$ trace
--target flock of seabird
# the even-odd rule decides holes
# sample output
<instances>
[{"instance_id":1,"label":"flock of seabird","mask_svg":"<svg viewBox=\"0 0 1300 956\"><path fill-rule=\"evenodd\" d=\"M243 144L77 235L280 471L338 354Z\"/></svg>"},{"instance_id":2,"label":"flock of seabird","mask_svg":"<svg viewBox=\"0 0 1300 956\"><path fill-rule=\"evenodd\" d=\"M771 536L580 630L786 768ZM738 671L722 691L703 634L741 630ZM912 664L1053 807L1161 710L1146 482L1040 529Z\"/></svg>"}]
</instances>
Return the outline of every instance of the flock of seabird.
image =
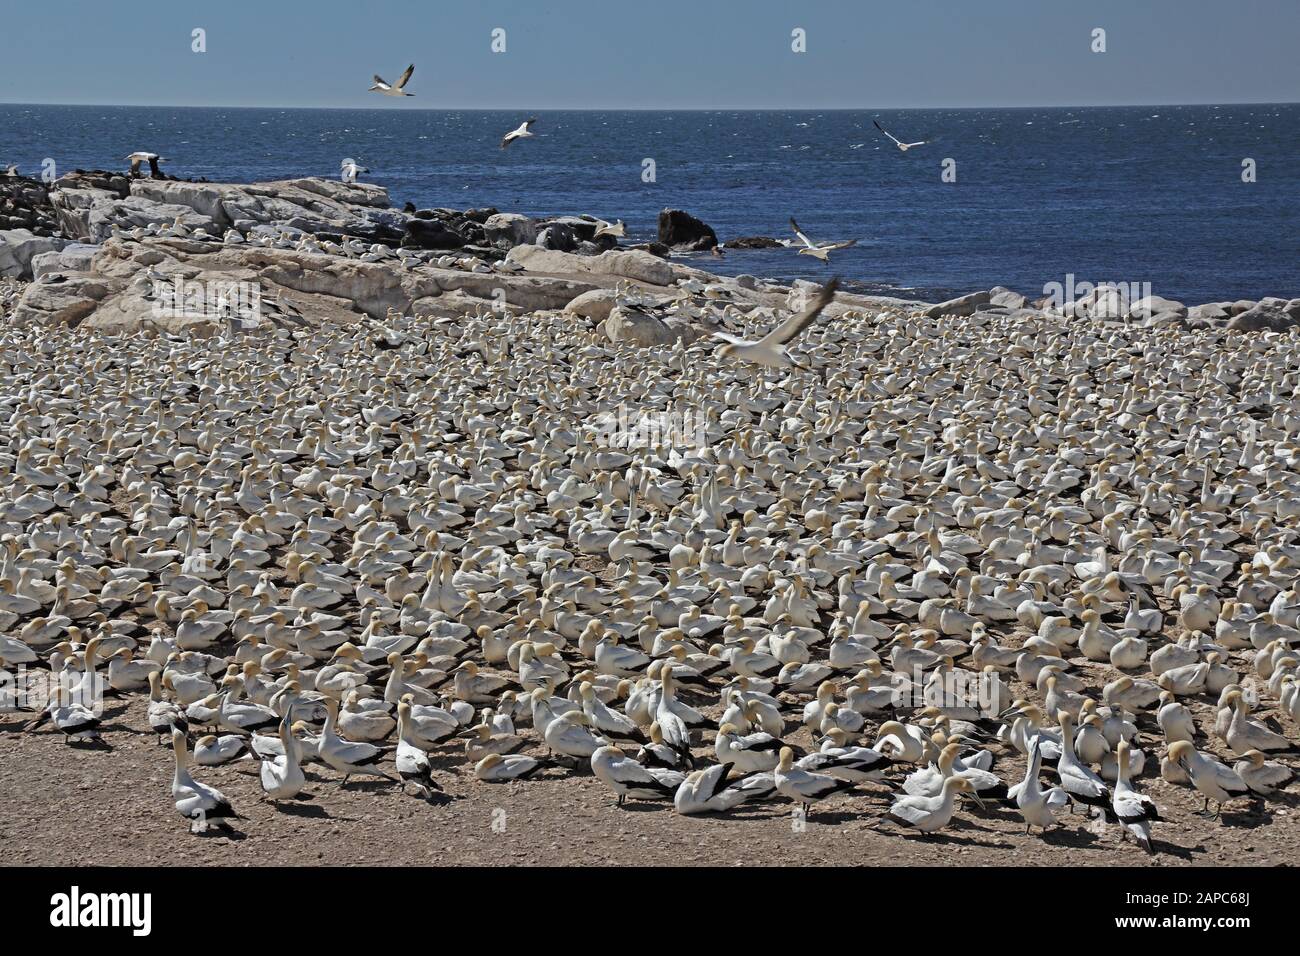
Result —
<instances>
[{"instance_id":1,"label":"flock of seabird","mask_svg":"<svg viewBox=\"0 0 1300 956\"><path fill-rule=\"evenodd\" d=\"M580 322L498 311L452 320L402 314L326 328L281 323L257 336L120 338L59 328L0 330L0 599L0 664L11 674L0 709L29 711L23 728L87 747L133 731L172 745L174 807L197 833L239 815L203 769L249 761L268 800L280 802L373 776L428 804L431 827L447 790L590 773L616 800L658 801L684 815L734 813L781 801L803 813L834 799L892 829L943 830L964 814L1013 815L1030 831L1106 822L1150 852L1161 810L1143 782L1163 778L1165 799L1219 814L1232 800L1270 801L1292 780L1300 736L1300 344L1294 336L1138 329L1001 309L948 319L898 305L832 307L836 280L786 317L731 301L727 288L681 279L683 298L720 331L696 343L642 349L612 344ZM614 409L659 419L696 415L702 429L623 443L602 427ZM99 701L148 695L139 727L103 729ZM816 244L790 219L803 253L824 260L850 242ZM405 97L413 65L391 86L376 75L372 92ZM159 174L157 153L136 152L130 166ZM343 244L339 254L388 259L373 246ZM530 118L500 142L532 137ZM344 180L368 170L345 158ZM598 230L623 237L621 219Z\"/></svg>"},{"instance_id":2,"label":"flock of seabird","mask_svg":"<svg viewBox=\"0 0 1300 956\"><path fill-rule=\"evenodd\" d=\"M294 327L220 340L167 335L130 338L56 328L0 330L0 547L0 662L54 688L25 726L88 747L132 731L172 743L174 808L198 830L238 813L206 774L222 762L255 767L266 799L284 802L371 775L428 804L429 827L450 791L591 773L617 800L657 801L681 814L748 813L776 801L805 813L825 800L879 821L881 830L935 832L973 815L1012 815L1029 829L1102 825L1150 850L1180 833L1160 819L1170 803L1219 813L1225 803L1274 800L1296 766L1300 652L1300 342L1293 336L1136 329L1027 312L940 319L903 307L832 306L833 284L784 322L730 301L724 288L703 302L731 339L649 348L614 345L577 320L495 311L455 321L397 314L344 327ZM624 447L600 423L620 406L653 415L700 414L702 442L669 433ZM104 728L94 703L101 695L149 698L136 726ZM1145 791L1163 777L1160 808Z\"/></svg>"}]
</instances>

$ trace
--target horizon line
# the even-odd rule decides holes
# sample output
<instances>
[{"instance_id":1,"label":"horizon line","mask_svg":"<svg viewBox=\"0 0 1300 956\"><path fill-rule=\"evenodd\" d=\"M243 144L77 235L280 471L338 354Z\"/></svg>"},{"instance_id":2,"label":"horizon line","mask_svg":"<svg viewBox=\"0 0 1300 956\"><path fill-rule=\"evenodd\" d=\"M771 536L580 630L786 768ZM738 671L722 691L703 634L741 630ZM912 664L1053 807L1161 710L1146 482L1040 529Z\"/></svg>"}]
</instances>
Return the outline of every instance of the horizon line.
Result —
<instances>
[{"instance_id":1,"label":"horizon line","mask_svg":"<svg viewBox=\"0 0 1300 956\"><path fill-rule=\"evenodd\" d=\"M665 107L657 106L627 107L571 107L447 106L425 107L413 104L396 107L400 111L413 112L743 112L858 112L917 110L955 111L996 109L1016 110L1029 109L1120 109L1249 106L1297 106L1300 101L1242 101L1204 102L1091 103L977 105L959 106L864 106L786 107L768 106ZM381 112L394 110L394 106L320 106L204 104L84 103L22 102L0 101L0 106L89 108L263 110L370 111Z\"/></svg>"}]
</instances>

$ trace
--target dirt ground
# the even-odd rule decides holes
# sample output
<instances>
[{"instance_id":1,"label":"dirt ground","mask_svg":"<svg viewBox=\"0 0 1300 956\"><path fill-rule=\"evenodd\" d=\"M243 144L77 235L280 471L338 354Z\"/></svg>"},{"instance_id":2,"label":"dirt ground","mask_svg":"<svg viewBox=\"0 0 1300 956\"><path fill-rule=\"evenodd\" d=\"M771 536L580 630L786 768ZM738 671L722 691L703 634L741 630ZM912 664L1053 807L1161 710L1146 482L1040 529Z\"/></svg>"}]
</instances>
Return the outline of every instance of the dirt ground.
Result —
<instances>
[{"instance_id":1,"label":"dirt ground","mask_svg":"<svg viewBox=\"0 0 1300 956\"><path fill-rule=\"evenodd\" d=\"M683 818L665 804L641 803L618 809L610 792L587 771L549 770L546 776L501 786L476 781L461 754L451 751L436 763L436 777L452 799L439 805L425 803L384 781L353 780L345 789L334 770L311 764L306 799L277 807L263 801L253 761L195 770L195 776L222 789L242 816L233 835L193 835L171 804L170 784L173 767L171 751L146 733L142 698L129 702L107 701L104 719L106 750L65 745L57 732L22 733L15 715L0 716L0 854L9 865L404 864L487 865L569 864L722 865L876 864L961 865L1288 865L1300 861L1300 793L1285 793L1263 804L1235 801L1217 824L1194 815L1201 801L1193 791L1162 782L1150 766L1138 785L1156 800L1166 820L1152 828L1159 853L1150 858L1130 842L1121 843L1119 828L1065 814L1062 827L1044 837L1026 835L1015 809L963 807L950 829L928 839L880 820L889 799L884 788L868 784L857 793L821 803L800 832L784 799L752 804L725 816ZM1009 781L1022 775L1024 762L1001 758L995 769Z\"/></svg>"}]
</instances>

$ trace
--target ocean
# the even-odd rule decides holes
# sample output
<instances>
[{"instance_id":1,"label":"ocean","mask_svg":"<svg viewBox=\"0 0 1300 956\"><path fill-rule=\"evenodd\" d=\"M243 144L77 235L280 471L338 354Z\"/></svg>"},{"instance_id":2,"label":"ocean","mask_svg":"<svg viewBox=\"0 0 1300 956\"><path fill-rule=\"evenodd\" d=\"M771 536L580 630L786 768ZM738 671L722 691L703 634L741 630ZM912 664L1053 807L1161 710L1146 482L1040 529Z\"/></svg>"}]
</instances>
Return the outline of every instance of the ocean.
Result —
<instances>
[{"instance_id":1,"label":"ocean","mask_svg":"<svg viewBox=\"0 0 1300 956\"><path fill-rule=\"evenodd\" d=\"M1189 303L1268 296L1300 297L1300 105L1258 105L862 111L557 111L536 113L535 137L501 151L498 140L529 113L388 108L334 110L0 105L0 160L33 175L50 158L60 173L76 168L125 169L124 156L139 148L160 152L173 175L231 182L337 175L340 159L352 156L372 171L362 179L387 186L395 206L497 207L539 216L586 213L627 222L629 242L654 239L658 210L682 207L713 226L722 241L755 234L790 240L790 216L816 241L859 240L824 264L788 249L734 251L721 260L703 254L700 265L715 272L816 280L838 272L857 289L932 300L1000 284L1037 297L1048 283L1148 283L1152 292ZM906 141L935 137L930 144L902 153L873 128L873 119Z\"/></svg>"}]
</instances>

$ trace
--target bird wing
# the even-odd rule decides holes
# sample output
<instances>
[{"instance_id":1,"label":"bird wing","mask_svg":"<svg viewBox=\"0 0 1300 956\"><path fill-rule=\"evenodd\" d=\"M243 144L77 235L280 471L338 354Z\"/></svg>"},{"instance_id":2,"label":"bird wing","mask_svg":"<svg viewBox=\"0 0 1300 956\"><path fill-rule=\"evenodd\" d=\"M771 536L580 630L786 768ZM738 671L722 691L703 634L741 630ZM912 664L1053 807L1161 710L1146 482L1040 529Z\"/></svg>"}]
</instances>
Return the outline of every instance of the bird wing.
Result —
<instances>
[{"instance_id":1,"label":"bird wing","mask_svg":"<svg viewBox=\"0 0 1300 956\"><path fill-rule=\"evenodd\" d=\"M1148 819L1155 806L1135 793L1115 793L1112 802L1112 808L1117 818L1126 824Z\"/></svg>"},{"instance_id":2,"label":"bird wing","mask_svg":"<svg viewBox=\"0 0 1300 956\"><path fill-rule=\"evenodd\" d=\"M503 149L507 147L509 143L517 137L518 133L517 131L511 131L504 136L501 141L500 146Z\"/></svg>"},{"instance_id":3,"label":"bird wing","mask_svg":"<svg viewBox=\"0 0 1300 956\"><path fill-rule=\"evenodd\" d=\"M897 145L905 145L899 140L882 127L877 121L873 120L873 125L881 132Z\"/></svg>"},{"instance_id":4,"label":"bird wing","mask_svg":"<svg viewBox=\"0 0 1300 956\"><path fill-rule=\"evenodd\" d=\"M930 812L920 807L914 805L909 801L900 801L892 806L890 810L891 815L904 821L914 824L918 824L929 818Z\"/></svg>"},{"instance_id":5,"label":"bird wing","mask_svg":"<svg viewBox=\"0 0 1300 956\"><path fill-rule=\"evenodd\" d=\"M809 248L816 248L814 243L803 233L795 220L791 217L789 221L793 231L800 240Z\"/></svg>"},{"instance_id":6,"label":"bird wing","mask_svg":"<svg viewBox=\"0 0 1300 956\"><path fill-rule=\"evenodd\" d=\"M851 239L823 246L824 250L831 251L846 248L856 245L858 239Z\"/></svg>"},{"instance_id":7,"label":"bird wing","mask_svg":"<svg viewBox=\"0 0 1300 956\"><path fill-rule=\"evenodd\" d=\"M538 121L535 116L530 118L526 119L522 125L522 128L526 130L530 130L531 125Z\"/></svg>"},{"instance_id":8,"label":"bird wing","mask_svg":"<svg viewBox=\"0 0 1300 956\"><path fill-rule=\"evenodd\" d=\"M769 333L760 341L760 345L767 346L781 345L794 339L810 324L814 321L824 308L832 301L839 284L838 277L834 277L825 284L812 304L803 311L792 316Z\"/></svg>"},{"instance_id":9,"label":"bird wing","mask_svg":"<svg viewBox=\"0 0 1300 956\"><path fill-rule=\"evenodd\" d=\"M729 343L739 345L751 345L755 344L753 341L747 340L740 337L720 332L713 332L711 337L721 339Z\"/></svg>"},{"instance_id":10,"label":"bird wing","mask_svg":"<svg viewBox=\"0 0 1300 956\"><path fill-rule=\"evenodd\" d=\"M383 89L388 89L392 87L377 74L372 76L372 78L375 84Z\"/></svg>"},{"instance_id":11,"label":"bird wing","mask_svg":"<svg viewBox=\"0 0 1300 956\"><path fill-rule=\"evenodd\" d=\"M397 89L401 90L409 80L413 73L414 67L411 63L398 79L395 84Z\"/></svg>"}]
</instances>

